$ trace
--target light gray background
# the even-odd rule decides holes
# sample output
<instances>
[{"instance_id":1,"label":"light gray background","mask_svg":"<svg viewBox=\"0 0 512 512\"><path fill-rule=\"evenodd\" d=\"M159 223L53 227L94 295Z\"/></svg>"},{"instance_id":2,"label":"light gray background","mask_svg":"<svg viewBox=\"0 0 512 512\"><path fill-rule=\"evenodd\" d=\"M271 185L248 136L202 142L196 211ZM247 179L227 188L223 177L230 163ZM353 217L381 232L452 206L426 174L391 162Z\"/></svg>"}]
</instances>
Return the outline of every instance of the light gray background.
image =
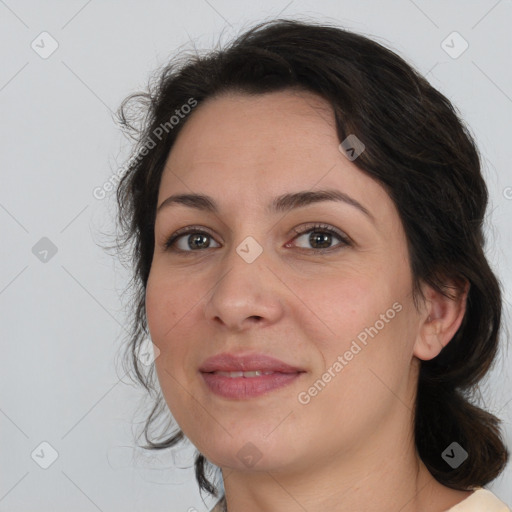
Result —
<instances>
[{"instance_id":1,"label":"light gray background","mask_svg":"<svg viewBox=\"0 0 512 512\"><path fill-rule=\"evenodd\" d=\"M192 449L178 451L175 455L147 454L134 446L134 437L144 417L144 393L133 386L115 363L125 323L121 294L129 274L97 245L101 232L111 232L114 210L113 195L100 202L91 193L115 172L128 154L126 142L111 116L126 95L145 86L149 73L168 59L180 46L193 40L200 49L214 45L223 29L225 40L263 18L303 15L335 22L371 37L400 53L455 103L474 133L483 157L491 198L487 253L506 290L506 322L510 327L512 286L511 249L512 187L510 127L512 108L511 36L512 1L341 0L236 2L232 0L150 1L0 1L0 105L1 168L0 209L2 263L0 269L1 394L0 399L0 511L182 511L207 509L197 490L192 469L173 470L173 459L183 466L192 465ZM504 419L508 445L512 447L512 360L506 348L481 393L486 407ZM58 42L58 49L44 60L30 45L45 30ZM470 44L457 59L448 55L440 45L455 30ZM512 467L489 487L504 500L512 504ZM59 251L45 263L39 260L31 250L42 237L48 237ZM41 462L51 451L40 443L47 442L58 452L58 459L47 469L42 469L31 456L35 449Z\"/></svg>"}]
</instances>

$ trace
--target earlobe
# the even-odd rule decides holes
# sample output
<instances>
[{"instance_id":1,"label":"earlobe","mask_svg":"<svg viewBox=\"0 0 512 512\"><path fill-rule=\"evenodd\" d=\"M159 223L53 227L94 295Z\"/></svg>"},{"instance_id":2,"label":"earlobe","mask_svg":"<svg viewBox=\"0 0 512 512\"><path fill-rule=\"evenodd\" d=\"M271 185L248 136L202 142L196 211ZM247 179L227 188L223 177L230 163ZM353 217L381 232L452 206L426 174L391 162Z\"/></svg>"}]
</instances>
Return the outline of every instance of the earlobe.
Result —
<instances>
[{"instance_id":1,"label":"earlobe","mask_svg":"<svg viewBox=\"0 0 512 512\"><path fill-rule=\"evenodd\" d=\"M418 334L414 350L414 355L422 360L428 360L432 359L438 355L444 347L441 337L441 325L439 320L433 319L429 316L427 320L422 325Z\"/></svg>"},{"instance_id":2,"label":"earlobe","mask_svg":"<svg viewBox=\"0 0 512 512\"><path fill-rule=\"evenodd\" d=\"M417 336L413 352L415 356L422 360L429 360L435 358L441 351L451 340L462 323L466 309L467 297L469 292L470 284L467 280L462 286L460 284L456 287L454 283L450 283L453 289L459 290L453 298L446 297L428 285L425 292L426 302L426 306L420 318L419 330Z\"/></svg>"}]
</instances>

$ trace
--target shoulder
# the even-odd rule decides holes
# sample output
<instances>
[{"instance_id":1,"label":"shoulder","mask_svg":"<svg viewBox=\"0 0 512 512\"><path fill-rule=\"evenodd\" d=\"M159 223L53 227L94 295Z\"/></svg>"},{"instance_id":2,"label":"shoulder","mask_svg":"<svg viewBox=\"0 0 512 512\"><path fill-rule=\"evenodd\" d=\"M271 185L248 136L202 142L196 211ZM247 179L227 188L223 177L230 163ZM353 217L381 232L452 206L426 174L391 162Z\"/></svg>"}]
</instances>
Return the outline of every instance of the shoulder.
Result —
<instances>
[{"instance_id":1,"label":"shoulder","mask_svg":"<svg viewBox=\"0 0 512 512\"><path fill-rule=\"evenodd\" d=\"M510 508L490 491L483 488L478 488L469 496L461 502L445 512L511 512Z\"/></svg>"}]
</instances>

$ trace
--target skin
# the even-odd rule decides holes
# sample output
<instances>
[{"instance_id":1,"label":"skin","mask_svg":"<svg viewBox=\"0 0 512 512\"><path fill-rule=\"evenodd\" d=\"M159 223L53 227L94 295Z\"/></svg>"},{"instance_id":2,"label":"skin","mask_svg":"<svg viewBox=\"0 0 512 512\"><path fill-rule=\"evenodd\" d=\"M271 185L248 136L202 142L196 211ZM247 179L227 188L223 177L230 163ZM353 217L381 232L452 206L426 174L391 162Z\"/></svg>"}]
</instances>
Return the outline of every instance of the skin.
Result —
<instances>
[{"instance_id":1,"label":"skin","mask_svg":"<svg viewBox=\"0 0 512 512\"><path fill-rule=\"evenodd\" d=\"M187 119L166 164L159 191L158 206L171 194L195 192L213 197L220 207L217 215L176 204L158 211L155 227L155 251L146 291L146 308L150 335L161 353L154 363L167 405L186 436L209 461L222 468L229 512L276 511L359 511L442 512L464 499L471 493L452 490L434 480L415 452L412 415L420 359L432 359L450 341L463 319L466 295L451 301L424 285L426 300L418 312L412 303L412 278L405 235L396 207L383 187L359 169L340 152L332 110L325 101L311 93L287 91L263 95L225 94L201 104ZM259 397L242 400L225 399L210 392L197 371L203 360L220 352L268 354L307 371L291 385ZM397 301L402 308L307 405L301 404L297 398L328 370L366 327L371 327ZM357 200L373 215L373 220L349 204L326 201L280 214L269 214L265 207L277 194L335 188ZM194 225L209 231L205 248L193 249L188 245L191 235L185 235L176 243L186 254L164 249L165 240L179 228ZM345 246L335 234L330 241L331 252L321 254L307 230L317 221L338 229L353 241ZM249 264L235 250L248 235L254 238L264 251ZM250 468L236 453L250 441L262 457ZM294 228L307 233L299 236Z\"/></svg>"}]
</instances>

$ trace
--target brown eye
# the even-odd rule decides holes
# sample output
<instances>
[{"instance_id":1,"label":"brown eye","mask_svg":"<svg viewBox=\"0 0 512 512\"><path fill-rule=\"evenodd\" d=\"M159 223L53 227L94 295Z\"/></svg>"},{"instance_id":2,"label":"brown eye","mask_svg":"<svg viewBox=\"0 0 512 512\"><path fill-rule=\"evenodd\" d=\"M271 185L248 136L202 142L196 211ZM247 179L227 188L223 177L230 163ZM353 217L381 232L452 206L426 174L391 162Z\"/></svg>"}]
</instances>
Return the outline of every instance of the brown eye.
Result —
<instances>
[{"instance_id":1,"label":"brown eye","mask_svg":"<svg viewBox=\"0 0 512 512\"><path fill-rule=\"evenodd\" d=\"M328 225L315 225L306 230L296 231L299 235L293 240L296 240L309 235L305 240L311 246L304 249L315 250L318 252L339 248L336 246L345 246L350 245L349 238ZM336 245L332 247L333 238L341 241Z\"/></svg>"},{"instance_id":2,"label":"brown eye","mask_svg":"<svg viewBox=\"0 0 512 512\"><path fill-rule=\"evenodd\" d=\"M171 250L179 252L195 252L202 249L206 249L210 248L210 240L214 240L208 232L191 227L193 228L185 228L174 233L164 244L166 250Z\"/></svg>"}]
</instances>

